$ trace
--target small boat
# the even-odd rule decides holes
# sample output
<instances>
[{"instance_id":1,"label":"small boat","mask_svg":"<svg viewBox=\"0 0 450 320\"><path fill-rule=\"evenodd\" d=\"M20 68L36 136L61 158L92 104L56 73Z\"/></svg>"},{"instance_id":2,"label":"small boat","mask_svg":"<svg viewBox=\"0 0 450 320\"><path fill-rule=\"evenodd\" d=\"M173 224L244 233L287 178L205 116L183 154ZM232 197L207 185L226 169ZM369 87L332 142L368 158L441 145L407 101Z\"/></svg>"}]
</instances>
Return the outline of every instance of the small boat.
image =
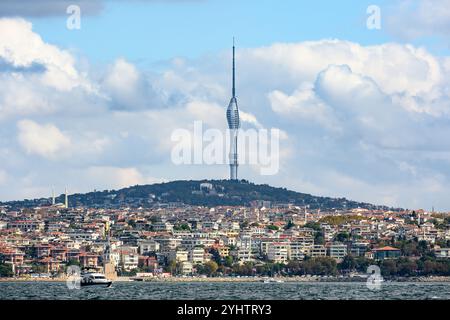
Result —
<instances>
[{"instance_id":1,"label":"small boat","mask_svg":"<svg viewBox=\"0 0 450 320\"><path fill-rule=\"evenodd\" d=\"M131 278L132 281L141 282L145 281L144 280L144 278L137 277L135 278Z\"/></svg>"},{"instance_id":2,"label":"small boat","mask_svg":"<svg viewBox=\"0 0 450 320\"><path fill-rule=\"evenodd\" d=\"M112 281L107 279L104 274L91 272L89 272L81 275L81 280L80 285L81 287L92 286L106 286L107 288L111 287L112 283Z\"/></svg>"},{"instance_id":3,"label":"small boat","mask_svg":"<svg viewBox=\"0 0 450 320\"><path fill-rule=\"evenodd\" d=\"M366 281L369 283L375 285L380 284L386 281L384 279L380 277L381 278L370 278Z\"/></svg>"},{"instance_id":4,"label":"small boat","mask_svg":"<svg viewBox=\"0 0 450 320\"><path fill-rule=\"evenodd\" d=\"M264 278L263 283L284 283L284 281L280 279L279 279L267 278L269 279L265 279Z\"/></svg>"}]
</instances>

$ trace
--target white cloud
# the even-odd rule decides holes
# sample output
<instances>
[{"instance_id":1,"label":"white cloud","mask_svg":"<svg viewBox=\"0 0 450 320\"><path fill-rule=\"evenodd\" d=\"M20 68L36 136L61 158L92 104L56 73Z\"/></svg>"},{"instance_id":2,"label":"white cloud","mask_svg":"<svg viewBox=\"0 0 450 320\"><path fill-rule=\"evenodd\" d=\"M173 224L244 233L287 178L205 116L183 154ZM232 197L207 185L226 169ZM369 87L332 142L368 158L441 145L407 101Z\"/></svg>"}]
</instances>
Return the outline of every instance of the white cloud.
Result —
<instances>
[{"instance_id":1,"label":"white cloud","mask_svg":"<svg viewBox=\"0 0 450 320\"><path fill-rule=\"evenodd\" d=\"M102 187L108 189L121 188L136 185L148 184L153 183L161 182L163 180L155 178L144 176L138 169L131 167L127 168L113 167L104 167L100 166L98 167L90 167L86 170L82 172L86 182L89 184L97 185L97 188Z\"/></svg>"},{"instance_id":2,"label":"white cloud","mask_svg":"<svg viewBox=\"0 0 450 320\"><path fill-rule=\"evenodd\" d=\"M6 171L2 170L0 170L0 186L2 186L6 184L7 182L9 177Z\"/></svg>"},{"instance_id":3,"label":"white cloud","mask_svg":"<svg viewBox=\"0 0 450 320\"><path fill-rule=\"evenodd\" d=\"M339 128L334 116L330 107L325 104L316 94L312 86L303 86L290 95L289 95L279 90L276 90L268 94L272 110L276 113L291 120L293 123L297 122L314 122L330 130L339 131Z\"/></svg>"},{"instance_id":4,"label":"white cloud","mask_svg":"<svg viewBox=\"0 0 450 320\"><path fill-rule=\"evenodd\" d=\"M31 120L20 120L17 125L19 131L18 136L18 140L21 146L26 152L26 153L31 155L35 154L50 159L54 159L65 155L71 146L71 142L69 138L54 125L50 124L41 125Z\"/></svg>"},{"instance_id":5,"label":"white cloud","mask_svg":"<svg viewBox=\"0 0 450 320\"><path fill-rule=\"evenodd\" d=\"M83 80L75 68L75 62L72 56L68 52L61 50L57 47L43 42L42 38L37 34L33 32L31 23L22 19L13 19L5 18L0 20L0 37L2 40L0 43L0 57L15 67L30 67L34 64L42 65L45 70L38 79L44 84L62 91L66 91L82 84Z\"/></svg>"}]
</instances>

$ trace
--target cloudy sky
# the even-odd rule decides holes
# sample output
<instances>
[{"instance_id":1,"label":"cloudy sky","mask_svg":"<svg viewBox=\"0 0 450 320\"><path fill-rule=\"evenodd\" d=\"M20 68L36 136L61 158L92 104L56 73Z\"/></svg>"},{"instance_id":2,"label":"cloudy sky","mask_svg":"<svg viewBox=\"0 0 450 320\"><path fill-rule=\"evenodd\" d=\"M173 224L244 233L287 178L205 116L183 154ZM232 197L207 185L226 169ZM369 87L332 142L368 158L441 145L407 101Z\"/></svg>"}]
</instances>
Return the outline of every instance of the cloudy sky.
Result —
<instances>
[{"instance_id":1,"label":"cloudy sky","mask_svg":"<svg viewBox=\"0 0 450 320\"><path fill-rule=\"evenodd\" d=\"M266 183L312 194L341 197L400 207L450 210L450 31L450 2L443 0L394 0L298 1L252 0L240 1L198 0L72 1L32 0L18 1L2 0L0 6L0 200L49 196L53 186L58 193L67 185L71 192L109 189L132 185L181 179L224 178L228 176L228 166L176 166L171 162L172 132L180 128L191 129L195 121L202 120L206 127L226 129L225 111L230 97L230 48L232 36L237 36L238 97L245 128L277 128L282 130L279 173L272 176L262 176L256 166L240 166L240 177L259 183ZM81 7L81 30L66 29L66 6L76 3ZM368 5L381 7L381 30L369 30L366 26Z\"/></svg>"}]
</instances>

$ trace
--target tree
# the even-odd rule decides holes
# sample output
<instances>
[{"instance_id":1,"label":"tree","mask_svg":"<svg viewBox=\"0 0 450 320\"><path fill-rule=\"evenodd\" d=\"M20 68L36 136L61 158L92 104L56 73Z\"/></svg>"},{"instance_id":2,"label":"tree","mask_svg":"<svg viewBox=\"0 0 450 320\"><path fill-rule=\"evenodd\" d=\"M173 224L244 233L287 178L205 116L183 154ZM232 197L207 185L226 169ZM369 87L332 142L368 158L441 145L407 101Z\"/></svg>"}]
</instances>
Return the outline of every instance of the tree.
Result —
<instances>
[{"instance_id":1,"label":"tree","mask_svg":"<svg viewBox=\"0 0 450 320\"><path fill-rule=\"evenodd\" d=\"M321 231L321 228L319 223L315 222L309 222L304 225L305 228L309 228L314 230L317 231Z\"/></svg>"},{"instance_id":2,"label":"tree","mask_svg":"<svg viewBox=\"0 0 450 320\"><path fill-rule=\"evenodd\" d=\"M245 221L240 224L240 228L243 229L247 228L249 225L248 221Z\"/></svg>"},{"instance_id":3,"label":"tree","mask_svg":"<svg viewBox=\"0 0 450 320\"><path fill-rule=\"evenodd\" d=\"M177 272L177 262L175 260L171 260L167 266L165 270L173 275L175 275Z\"/></svg>"},{"instance_id":4,"label":"tree","mask_svg":"<svg viewBox=\"0 0 450 320\"><path fill-rule=\"evenodd\" d=\"M355 269L357 264L354 257L350 255L348 255L344 257L342 261L338 266L339 269L345 271L351 271Z\"/></svg>"},{"instance_id":5,"label":"tree","mask_svg":"<svg viewBox=\"0 0 450 320\"><path fill-rule=\"evenodd\" d=\"M270 225L266 227L268 228L266 229L271 230L278 231L279 229L280 228L274 225Z\"/></svg>"},{"instance_id":6,"label":"tree","mask_svg":"<svg viewBox=\"0 0 450 320\"><path fill-rule=\"evenodd\" d=\"M0 277L11 277L13 276L12 265L8 264L2 264L4 263L0 264Z\"/></svg>"},{"instance_id":7,"label":"tree","mask_svg":"<svg viewBox=\"0 0 450 320\"><path fill-rule=\"evenodd\" d=\"M413 261L406 258L401 259L397 260L397 274L401 276L411 276L415 274L417 270L417 266L416 262Z\"/></svg>"},{"instance_id":8,"label":"tree","mask_svg":"<svg viewBox=\"0 0 450 320\"><path fill-rule=\"evenodd\" d=\"M374 264L374 261L371 260L364 257L357 257L355 260L355 269L359 272L363 272L364 274L367 270L369 266Z\"/></svg>"},{"instance_id":9,"label":"tree","mask_svg":"<svg viewBox=\"0 0 450 320\"><path fill-rule=\"evenodd\" d=\"M397 269L396 262L392 260L384 260L381 265L381 271L383 276L391 276L396 275L397 271Z\"/></svg>"},{"instance_id":10,"label":"tree","mask_svg":"<svg viewBox=\"0 0 450 320\"><path fill-rule=\"evenodd\" d=\"M316 232L314 240L314 244L321 245L323 245L325 242L324 236L322 231L318 231L320 232Z\"/></svg>"},{"instance_id":11,"label":"tree","mask_svg":"<svg viewBox=\"0 0 450 320\"><path fill-rule=\"evenodd\" d=\"M238 264L234 264L232 268L233 272L233 273L244 276L251 276L253 273L254 268L254 264L251 262L246 262L242 265ZM270 264L267 264L265 265L269 267Z\"/></svg>"},{"instance_id":12,"label":"tree","mask_svg":"<svg viewBox=\"0 0 450 320\"><path fill-rule=\"evenodd\" d=\"M72 265L81 267L81 264L79 260L77 259L71 259L67 262L67 266L71 266Z\"/></svg>"},{"instance_id":13,"label":"tree","mask_svg":"<svg viewBox=\"0 0 450 320\"><path fill-rule=\"evenodd\" d=\"M173 228L174 231L191 231L191 229L189 225L187 224L183 224L175 226Z\"/></svg>"},{"instance_id":14,"label":"tree","mask_svg":"<svg viewBox=\"0 0 450 320\"><path fill-rule=\"evenodd\" d=\"M286 230L288 230L294 227L295 227L295 225L292 221L291 219L286 225L284 228Z\"/></svg>"},{"instance_id":15,"label":"tree","mask_svg":"<svg viewBox=\"0 0 450 320\"><path fill-rule=\"evenodd\" d=\"M327 257L319 257L315 258L312 258L303 262L303 270L305 274L320 275L336 275L337 273L337 265L335 260L331 258Z\"/></svg>"},{"instance_id":16,"label":"tree","mask_svg":"<svg viewBox=\"0 0 450 320\"><path fill-rule=\"evenodd\" d=\"M418 242L417 249L419 252L419 254L424 255L428 249L428 245L427 241L423 240L422 240Z\"/></svg>"},{"instance_id":17,"label":"tree","mask_svg":"<svg viewBox=\"0 0 450 320\"><path fill-rule=\"evenodd\" d=\"M336 234L335 240L339 242L343 242L347 241L350 237L348 233L344 232L343 232Z\"/></svg>"},{"instance_id":18,"label":"tree","mask_svg":"<svg viewBox=\"0 0 450 320\"><path fill-rule=\"evenodd\" d=\"M220 254L217 249L213 248L211 249L210 249L209 253L212 254L212 260L216 262L219 266L222 265L222 256L221 258Z\"/></svg>"},{"instance_id":19,"label":"tree","mask_svg":"<svg viewBox=\"0 0 450 320\"><path fill-rule=\"evenodd\" d=\"M228 267L232 267L233 263L233 258L232 256L228 256L224 258L224 266Z\"/></svg>"},{"instance_id":20,"label":"tree","mask_svg":"<svg viewBox=\"0 0 450 320\"><path fill-rule=\"evenodd\" d=\"M202 268L200 268L202 274L206 274L207 276L211 276L215 274L217 272L218 268L218 264L214 261L209 261L205 263Z\"/></svg>"}]
</instances>

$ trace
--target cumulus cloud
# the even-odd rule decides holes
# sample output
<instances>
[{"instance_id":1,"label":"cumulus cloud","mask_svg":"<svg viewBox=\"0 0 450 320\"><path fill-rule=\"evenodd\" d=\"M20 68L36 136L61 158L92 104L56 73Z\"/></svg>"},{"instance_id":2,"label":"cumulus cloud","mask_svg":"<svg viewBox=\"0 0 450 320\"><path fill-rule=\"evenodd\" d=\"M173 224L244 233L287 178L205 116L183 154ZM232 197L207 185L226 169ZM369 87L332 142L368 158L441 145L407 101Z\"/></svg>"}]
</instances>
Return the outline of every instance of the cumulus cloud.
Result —
<instances>
[{"instance_id":1,"label":"cumulus cloud","mask_svg":"<svg viewBox=\"0 0 450 320\"><path fill-rule=\"evenodd\" d=\"M41 125L31 120L22 120L18 122L18 140L21 146L26 152L28 154L35 154L50 159L56 158L64 154L69 148L70 150L71 143L70 139L54 125L50 124Z\"/></svg>"},{"instance_id":2,"label":"cumulus cloud","mask_svg":"<svg viewBox=\"0 0 450 320\"><path fill-rule=\"evenodd\" d=\"M115 167L100 167L90 167L82 172L88 184L94 184L99 182L100 180L101 184L97 187L102 187L108 189L128 187L129 186L146 184L162 182L162 179L145 176L137 169L132 167L127 168Z\"/></svg>"},{"instance_id":3,"label":"cumulus cloud","mask_svg":"<svg viewBox=\"0 0 450 320\"><path fill-rule=\"evenodd\" d=\"M32 67L37 64L46 70L37 77L44 84L50 86L56 89L66 91L82 84L83 80L74 65L74 59L71 54L52 45L45 43L39 35L33 32L31 23L22 19L0 19L0 37L2 40L0 43L0 57L4 63L9 64L13 67L18 68L27 68Z\"/></svg>"},{"instance_id":4,"label":"cumulus cloud","mask_svg":"<svg viewBox=\"0 0 450 320\"><path fill-rule=\"evenodd\" d=\"M312 122L320 125L328 129L339 131L339 128L331 109L328 105L321 100L321 98L315 93L313 85L309 86L303 86L298 89L291 95L285 93L279 90L274 90L268 94L272 110L276 113L295 122Z\"/></svg>"},{"instance_id":5,"label":"cumulus cloud","mask_svg":"<svg viewBox=\"0 0 450 320\"><path fill-rule=\"evenodd\" d=\"M140 73L138 69L132 64L122 58L116 60L112 66L109 69L101 84L103 89L110 99L111 105L113 108L121 110L140 110L152 108L160 108L164 106L164 102L157 93L148 79Z\"/></svg>"}]
</instances>

